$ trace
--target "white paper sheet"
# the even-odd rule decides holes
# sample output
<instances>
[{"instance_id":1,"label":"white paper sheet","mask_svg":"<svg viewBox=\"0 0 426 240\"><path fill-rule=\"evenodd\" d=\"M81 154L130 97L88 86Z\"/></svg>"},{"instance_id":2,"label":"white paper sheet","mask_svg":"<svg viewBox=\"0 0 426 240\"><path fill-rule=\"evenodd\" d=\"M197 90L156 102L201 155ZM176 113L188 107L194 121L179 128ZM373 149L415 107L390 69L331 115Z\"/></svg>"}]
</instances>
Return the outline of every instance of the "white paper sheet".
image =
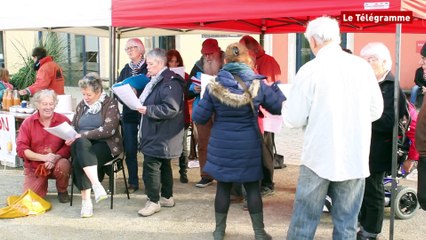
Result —
<instances>
[{"instance_id":1,"label":"white paper sheet","mask_svg":"<svg viewBox=\"0 0 426 240\"><path fill-rule=\"evenodd\" d=\"M174 68L170 68L170 70L181 76L184 80L185 78L185 68L183 67L178 67Z\"/></svg>"},{"instance_id":2,"label":"white paper sheet","mask_svg":"<svg viewBox=\"0 0 426 240\"><path fill-rule=\"evenodd\" d=\"M292 84L279 84L277 85L287 99L288 99L290 95L290 91L292 87Z\"/></svg>"},{"instance_id":3,"label":"white paper sheet","mask_svg":"<svg viewBox=\"0 0 426 240\"><path fill-rule=\"evenodd\" d=\"M49 128L44 128L46 131L64 140L68 140L74 138L77 133L72 126L70 126L67 122L63 122L63 123L57 126Z\"/></svg>"},{"instance_id":4,"label":"white paper sheet","mask_svg":"<svg viewBox=\"0 0 426 240\"><path fill-rule=\"evenodd\" d=\"M204 92L206 88L206 86L217 76L214 76L206 74L201 74L201 87L200 98L203 98Z\"/></svg>"},{"instance_id":5,"label":"white paper sheet","mask_svg":"<svg viewBox=\"0 0 426 240\"><path fill-rule=\"evenodd\" d=\"M282 115L275 115L269 114L263 118L263 125L264 131L270 132L277 133L277 134L281 132L283 120L281 116Z\"/></svg>"},{"instance_id":6,"label":"white paper sheet","mask_svg":"<svg viewBox=\"0 0 426 240\"><path fill-rule=\"evenodd\" d=\"M123 103L131 109L133 110L137 110L138 108L142 108L142 105L131 88L129 84L127 84L120 86L112 87L112 91L118 96Z\"/></svg>"},{"instance_id":7,"label":"white paper sheet","mask_svg":"<svg viewBox=\"0 0 426 240\"><path fill-rule=\"evenodd\" d=\"M282 115L273 115L267 111L267 110L260 106L259 110L261 111L264 117L262 120L263 124L263 127L264 131L276 133L280 133L282 129L283 120L281 116Z\"/></svg>"}]
</instances>

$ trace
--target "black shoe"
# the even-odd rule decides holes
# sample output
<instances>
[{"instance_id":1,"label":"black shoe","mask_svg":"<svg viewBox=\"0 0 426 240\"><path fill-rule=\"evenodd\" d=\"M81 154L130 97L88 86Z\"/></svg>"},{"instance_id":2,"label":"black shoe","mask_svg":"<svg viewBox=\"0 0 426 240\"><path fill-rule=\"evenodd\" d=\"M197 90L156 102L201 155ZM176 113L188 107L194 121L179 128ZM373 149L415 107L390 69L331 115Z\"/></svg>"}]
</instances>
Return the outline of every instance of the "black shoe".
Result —
<instances>
[{"instance_id":1,"label":"black shoe","mask_svg":"<svg viewBox=\"0 0 426 240\"><path fill-rule=\"evenodd\" d=\"M204 188L212 184L213 182L213 180L212 179L202 178L195 186L200 188Z\"/></svg>"},{"instance_id":2,"label":"black shoe","mask_svg":"<svg viewBox=\"0 0 426 240\"><path fill-rule=\"evenodd\" d=\"M361 231L358 231L356 240L379 240L379 238L375 237L365 237L362 233Z\"/></svg>"},{"instance_id":3,"label":"black shoe","mask_svg":"<svg viewBox=\"0 0 426 240\"><path fill-rule=\"evenodd\" d=\"M180 172L180 182L183 183L188 183L188 179L187 174L186 172Z\"/></svg>"},{"instance_id":4,"label":"black shoe","mask_svg":"<svg viewBox=\"0 0 426 240\"><path fill-rule=\"evenodd\" d=\"M129 184L128 189L129 194L136 192L138 189L139 188L133 185Z\"/></svg>"},{"instance_id":5,"label":"black shoe","mask_svg":"<svg viewBox=\"0 0 426 240\"><path fill-rule=\"evenodd\" d=\"M61 192L63 193L58 192L58 198L60 203L66 203L70 202L70 198L68 192Z\"/></svg>"},{"instance_id":6,"label":"black shoe","mask_svg":"<svg viewBox=\"0 0 426 240\"><path fill-rule=\"evenodd\" d=\"M262 187L261 189L261 193L262 197L265 197L270 196L274 194L274 190L272 188L266 187Z\"/></svg>"}]
</instances>

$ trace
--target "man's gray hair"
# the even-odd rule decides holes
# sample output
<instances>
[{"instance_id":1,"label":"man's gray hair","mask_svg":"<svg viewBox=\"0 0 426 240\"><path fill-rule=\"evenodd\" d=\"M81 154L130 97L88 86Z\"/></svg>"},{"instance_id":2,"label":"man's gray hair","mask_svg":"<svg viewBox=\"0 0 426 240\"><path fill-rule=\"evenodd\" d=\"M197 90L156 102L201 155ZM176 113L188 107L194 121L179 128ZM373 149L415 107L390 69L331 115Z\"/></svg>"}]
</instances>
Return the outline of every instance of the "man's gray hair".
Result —
<instances>
[{"instance_id":1,"label":"man's gray hair","mask_svg":"<svg viewBox=\"0 0 426 240\"><path fill-rule=\"evenodd\" d=\"M392 69L392 60L389 49L382 43L380 42L371 42L366 45L361 49L360 54L361 57L366 57L371 56L375 57L380 61L385 61L385 64L384 69L388 71Z\"/></svg>"},{"instance_id":2,"label":"man's gray hair","mask_svg":"<svg viewBox=\"0 0 426 240\"><path fill-rule=\"evenodd\" d=\"M339 25L336 19L329 17L319 17L309 22L306 30L304 36L309 41L313 37L318 45L322 45L327 42L333 42L339 45L341 41Z\"/></svg>"},{"instance_id":3,"label":"man's gray hair","mask_svg":"<svg viewBox=\"0 0 426 240\"><path fill-rule=\"evenodd\" d=\"M54 102L55 106L56 106L58 102L57 95L54 91L55 90L48 89L44 89L44 90L37 91L33 97L33 102L37 110L38 108L42 98L48 97L52 98Z\"/></svg>"},{"instance_id":4,"label":"man's gray hair","mask_svg":"<svg viewBox=\"0 0 426 240\"><path fill-rule=\"evenodd\" d=\"M147 60L149 58L155 60L159 62L162 62L166 67L167 63L167 59L166 52L164 49L159 48L155 48L147 53L146 56Z\"/></svg>"}]
</instances>

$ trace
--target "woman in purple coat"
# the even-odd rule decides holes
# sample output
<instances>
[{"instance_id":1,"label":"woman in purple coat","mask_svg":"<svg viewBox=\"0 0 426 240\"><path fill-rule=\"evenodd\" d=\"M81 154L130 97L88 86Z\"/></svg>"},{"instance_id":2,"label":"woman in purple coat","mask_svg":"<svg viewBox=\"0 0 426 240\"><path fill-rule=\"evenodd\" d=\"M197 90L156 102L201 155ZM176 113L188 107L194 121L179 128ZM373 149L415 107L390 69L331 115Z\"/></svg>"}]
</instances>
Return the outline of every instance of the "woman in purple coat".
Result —
<instances>
[{"instance_id":1,"label":"woman in purple coat","mask_svg":"<svg viewBox=\"0 0 426 240\"><path fill-rule=\"evenodd\" d=\"M226 220L230 202L230 192L232 183L243 183L247 193L248 206L256 239L268 239L272 238L264 231L263 216L263 206L260 191L259 182L263 177L261 155L261 139L258 134L257 115L259 105L263 106L267 111L273 114L280 114L282 105L285 98L275 83L270 87L263 82L264 76L255 74L251 68L252 62L247 49L239 43L235 43L228 46L225 55L225 64L215 80L209 84L193 115L193 121L204 125L214 113L214 121L208 146L207 162L203 170L218 181L215 202L216 229L213 233L215 239L223 239L225 234ZM246 93L243 88L238 82L238 77L246 85L250 94ZM254 115L250 104L253 100L256 115Z\"/></svg>"}]
</instances>

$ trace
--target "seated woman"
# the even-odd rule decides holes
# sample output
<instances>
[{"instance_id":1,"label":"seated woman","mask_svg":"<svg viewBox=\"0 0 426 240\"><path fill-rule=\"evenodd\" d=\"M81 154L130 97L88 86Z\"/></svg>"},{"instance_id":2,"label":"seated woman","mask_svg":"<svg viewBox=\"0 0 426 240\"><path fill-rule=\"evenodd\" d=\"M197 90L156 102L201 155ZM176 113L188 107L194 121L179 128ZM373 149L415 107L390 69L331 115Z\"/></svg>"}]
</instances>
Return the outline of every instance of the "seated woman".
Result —
<instances>
[{"instance_id":1,"label":"seated woman","mask_svg":"<svg viewBox=\"0 0 426 240\"><path fill-rule=\"evenodd\" d=\"M118 155L123 151L122 138L119 129L119 125L120 117L117 100L108 96L103 92L102 81L96 73L88 73L85 77L78 82L80 88L84 99L78 105L72 123L78 133L75 138L67 140L66 144L71 146L71 152L74 175L74 184L81 190L82 202L81 217L85 218L93 216L93 207L90 196L92 188L94 192L96 204L108 197L98 177L98 170L103 176L103 165Z\"/></svg>"},{"instance_id":2,"label":"seated woman","mask_svg":"<svg viewBox=\"0 0 426 240\"><path fill-rule=\"evenodd\" d=\"M37 112L24 120L19 130L17 141L17 152L18 156L24 159L24 192L29 189L36 193L41 197L45 197L47 193L48 183L48 179L52 178L56 179L56 185L58 193L58 198L61 203L69 202L69 196L67 190L70 175L71 165L69 160L70 152L70 148L66 145L64 140L47 132L44 128L49 127L54 127L70 120L65 115L53 112L58 101L57 96L53 90L43 90L38 92L34 95L33 99Z\"/></svg>"}]
</instances>

